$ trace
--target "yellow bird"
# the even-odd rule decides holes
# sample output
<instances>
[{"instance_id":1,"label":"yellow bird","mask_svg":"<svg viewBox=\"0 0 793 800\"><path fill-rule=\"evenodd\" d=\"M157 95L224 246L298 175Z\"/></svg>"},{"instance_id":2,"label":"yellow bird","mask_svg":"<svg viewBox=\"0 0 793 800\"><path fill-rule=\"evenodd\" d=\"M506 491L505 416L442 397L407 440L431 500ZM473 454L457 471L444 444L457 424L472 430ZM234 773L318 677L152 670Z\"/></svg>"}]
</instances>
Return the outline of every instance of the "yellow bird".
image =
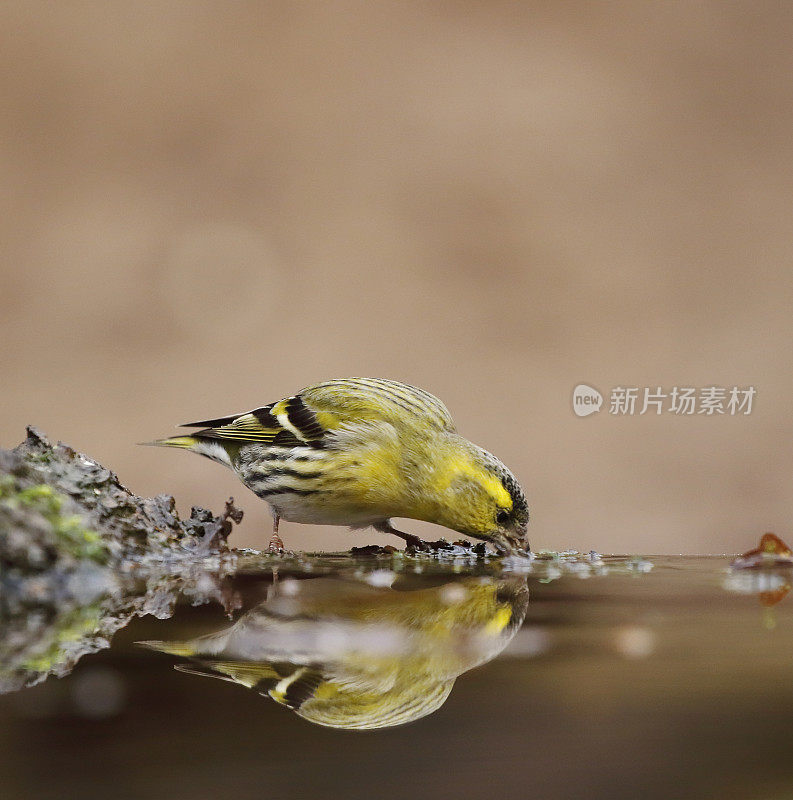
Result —
<instances>
[{"instance_id":1,"label":"yellow bird","mask_svg":"<svg viewBox=\"0 0 793 800\"><path fill-rule=\"evenodd\" d=\"M526 528L530 514L523 491L512 473L498 458L459 435L446 405L425 390L390 380L365 378L336 379L308 387L297 394L245 413L183 425L202 429L192 434L159 440L149 444L188 449L232 468L245 485L272 506L276 541L279 519L312 524L346 525L352 528L370 527L402 537L410 548L421 549L426 545L419 537L394 529L391 518L407 518L427 521L491 543L499 552L527 551Z\"/></svg>"}]
</instances>

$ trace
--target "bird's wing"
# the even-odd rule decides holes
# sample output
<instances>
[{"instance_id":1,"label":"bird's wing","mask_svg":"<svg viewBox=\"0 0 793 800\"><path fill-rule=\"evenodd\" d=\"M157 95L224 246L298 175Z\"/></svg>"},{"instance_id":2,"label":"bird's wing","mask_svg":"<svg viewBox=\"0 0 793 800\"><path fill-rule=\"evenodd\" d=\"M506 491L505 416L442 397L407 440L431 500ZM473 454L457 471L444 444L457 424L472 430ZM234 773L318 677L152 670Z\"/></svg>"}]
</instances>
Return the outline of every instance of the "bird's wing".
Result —
<instances>
[{"instance_id":1,"label":"bird's wing","mask_svg":"<svg viewBox=\"0 0 793 800\"><path fill-rule=\"evenodd\" d=\"M307 446L322 447L326 430L318 421L315 414L303 402L299 394L244 414L183 424L183 427L195 427L204 428L195 434L199 437L247 443L259 443L270 445L289 447Z\"/></svg>"},{"instance_id":2,"label":"bird's wing","mask_svg":"<svg viewBox=\"0 0 793 800\"><path fill-rule=\"evenodd\" d=\"M328 434L343 426L359 422L380 420L400 424L428 425L441 430L454 431L454 423L444 404L432 395L420 389L393 381L378 379L351 378L334 380L308 387L297 394L248 413L190 423L183 426L205 428L195 434L205 438L264 443L269 445L322 447L326 443Z\"/></svg>"},{"instance_id":3,"label":"bird's wing","mask_svg":"<svg viewBox=\"0 0 793 800\"><path fill-rule=\"evenodd\" d=\"M303 389L300 395L308 406L317 414L318 418L336 426L366 420L382 420L399 424L429 425L442 430L454 431L454 423L448 410L440 400L424 390L391 380L363 378L350 378L333 380Z\"/></svg>"},{"instance_id":4,"label":"bird's wing","mask_svg":"<svg viewBox=\"0 0 793 800\"><path fill-rule=\"evenodd\" d=\"M199 676L216 678L243 685L273 699L314 723L332 728L369 729L401 725L432 713L444 703L455 681L455 677L445 677L435 680L423 674L419 680L411 673L406 680L396 681L392 669L384 676L356 671L349 675L317 666L278 664L226 660L222 657L215 659L196 659L174 666L178 671Z\"/></svg>"},{"instance_id":5,"label":"bird's wing","mask_svg":"<svg viewBox=\"0 0 793 800\"><path fill-rule=\"evenodd\" d=\"M430 675L405 674L404 679L387 688L367 685L367 682L327 680L293 710L304 718L317 724L333 728L354 729L374 729L401 725L431 714L445 702L455 682L454 677L436 679Z\"/></svg>"},{"instance_id":6,"label":"bird's wing","mask_svg":"<svg viewBox=\"0 0 793 800\"><path fill-rule=\"evenodd\" d=\"M175 664L173 668L180 672L206 677L210 677L240 684L249 688L253 688L260 685L268 685L277 683L280 677L270 664L264 663L237 661L212 661L196 660L185 663Z\"/></svg>"}]
</instances>

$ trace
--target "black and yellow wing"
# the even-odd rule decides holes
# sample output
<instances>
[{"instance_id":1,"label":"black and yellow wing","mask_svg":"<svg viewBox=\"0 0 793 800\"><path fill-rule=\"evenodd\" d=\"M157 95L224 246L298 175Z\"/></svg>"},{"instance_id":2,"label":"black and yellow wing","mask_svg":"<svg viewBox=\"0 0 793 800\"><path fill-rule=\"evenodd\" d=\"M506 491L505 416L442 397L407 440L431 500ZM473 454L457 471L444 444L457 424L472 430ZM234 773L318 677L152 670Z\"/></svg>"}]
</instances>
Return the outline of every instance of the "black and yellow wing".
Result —
<instances>
[{"instance_id":1,"label":"black and yellow wing","mask_svg":"<svg viewBox=\"0 0 793 800\"><path fill-rule=\"evenodd\" d=\"M303 446L323 448L334 430L361 422L383 420L399 426L432 427L441 430L454 431L454 423L444 404L431 394L415 387L385 379L350 378L333 380L308 387L295 395L247 413L189 423L182 426L202 428L194 435L202 438L290 447Z\"/></svg>"},{"instance_id":2,"label":"black and yellow wing","mask_svg":"<svg viewBox=\"0 0 793 800\"><path fill-rule=\"evenodd\" d=\"M198 438L228 440L240 443L259 443L274 446L294 447L301 446L323 447L326 430L319 423L314 413L303 403L300 394L243 414L183 424L183 427L194 427L203 428L194 434Z\"/></svg>"}]
</instances>

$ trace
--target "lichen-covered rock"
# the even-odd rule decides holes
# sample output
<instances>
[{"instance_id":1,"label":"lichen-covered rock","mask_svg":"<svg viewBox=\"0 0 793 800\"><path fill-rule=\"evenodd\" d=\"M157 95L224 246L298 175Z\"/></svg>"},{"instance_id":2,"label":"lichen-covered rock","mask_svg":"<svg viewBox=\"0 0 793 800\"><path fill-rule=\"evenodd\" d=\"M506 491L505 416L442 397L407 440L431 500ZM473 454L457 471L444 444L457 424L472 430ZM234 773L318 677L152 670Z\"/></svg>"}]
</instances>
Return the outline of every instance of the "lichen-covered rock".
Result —
<instances>
[{"instance_id":1,"label":"lichen-covered rock","mask_svg":"<svg viewBox=\"0 0 793 800\"><path fill-rule=\"evenodd\" d=\"M213 598L228 604L221 586L223 576L233 568L234 557L225 542L233 524L243 516L230 499L222 516L195 507L187 521L179 518L171 495L140 499L121 484L115 474L93 460L63 444L52 445L41 433L29 427L27 439L13 450L0 450L0 692L35 684L51 674L65 675L84 654L106 647L112 634L137 614L169 615L180 593L199 603Z\"/></svg>"},{"instance_id":2,"label":"lichen-covered rock","mask_svg":"<svg viewBox=\"0 0 793 800\"><path fill-rule=\"evenodd\" d=\"M110 560L152 558L161 559L182 558L186 552L194 557L228 552L226 541L233 522L239 522L243 514L230 501L221 517L195 507L189 520L181 520L176 512L174 498L164 494L153 498L140 498L123 486L115 474L90 458L63 444L52 445L41 433L29 426L27 439L12 451L0 450L0 564L32 568L42 555L33 547L44 548L51 559L42 565L49 568L54 553L63 558L92 559L102 563ZM12 533L25 530L25 539L31 550L26 554L18 548L25 543Z\"/></svg>"}]
</instances>

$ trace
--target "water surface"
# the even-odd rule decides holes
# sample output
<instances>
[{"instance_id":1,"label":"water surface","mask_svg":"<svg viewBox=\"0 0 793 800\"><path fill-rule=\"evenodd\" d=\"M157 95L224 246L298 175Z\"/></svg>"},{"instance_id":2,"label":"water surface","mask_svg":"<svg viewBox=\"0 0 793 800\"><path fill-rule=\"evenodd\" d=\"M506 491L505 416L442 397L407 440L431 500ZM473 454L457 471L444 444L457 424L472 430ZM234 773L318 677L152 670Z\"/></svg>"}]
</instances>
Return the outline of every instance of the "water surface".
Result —
<instances>
[{"instance_id":1,"label":"water surface","mask_svg":"<svg viewBox=\"0 0 793 800\"><path fill-rule=\"evenodd\" d=\"M480 798L490 796L552 798L793 798L793 600L786 598L791 573L786 565L731 570L729 557L649 558L565 554L533 560L484 560L468 553L435 558L325 556L282 558L250 553L159 583L121 581L111 590L86 591L86 606L47 617L29 603L4 624L5 690L0 699L0 769L4 797L211 797Z\"/></svg>"}]
</instances>

